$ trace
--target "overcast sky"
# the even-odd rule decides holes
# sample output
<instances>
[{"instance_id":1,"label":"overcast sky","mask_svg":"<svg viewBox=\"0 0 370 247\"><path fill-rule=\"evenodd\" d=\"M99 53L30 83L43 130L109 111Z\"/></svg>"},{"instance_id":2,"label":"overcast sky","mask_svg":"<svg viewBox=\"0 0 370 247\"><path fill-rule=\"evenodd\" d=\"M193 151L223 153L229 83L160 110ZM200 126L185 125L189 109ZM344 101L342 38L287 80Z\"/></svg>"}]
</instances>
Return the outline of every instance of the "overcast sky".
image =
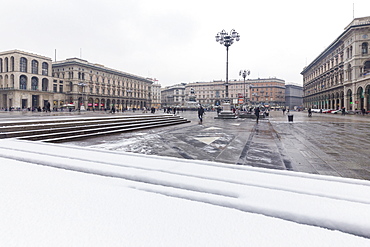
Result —
<instances>
[{"instance_id":1,"label":"overcast sky","mask_svg":"<svg viewBox=\"0 0 370 247\"><path fill-rule=\"evenodd\" d=\"M145 77L156 78L162 86L201 81L226 80L226 48L215 41L215 35L224 29L228 32L234 28L240 35L240 41L233 44L229 51L229 79L240 79L239 70L250 69L250 79L276 77L290 83L302 83L301 71L341 34L354 17L370 16L370 0L339 1L335 0L313 0L309 1L283 0L252 1L232 0L225 1L197 0L178 1L174 0L107 0L103 1L85 0L12 0L1 3L1 51L17 49L49 57L55 59L60 60L77 57L115 69Z\"/></svg>"}]
</instances>

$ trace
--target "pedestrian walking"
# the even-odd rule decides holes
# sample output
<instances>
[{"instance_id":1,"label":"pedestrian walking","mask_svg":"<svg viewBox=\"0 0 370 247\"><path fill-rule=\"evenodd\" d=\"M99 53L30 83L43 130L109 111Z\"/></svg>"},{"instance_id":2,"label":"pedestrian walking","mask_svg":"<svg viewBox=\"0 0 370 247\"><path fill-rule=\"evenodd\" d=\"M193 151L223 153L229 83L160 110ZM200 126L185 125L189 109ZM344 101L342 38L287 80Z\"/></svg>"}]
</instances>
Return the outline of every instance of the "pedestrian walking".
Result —
<instances>
[{"instance_id":1,"label":"pedestrian walking","mask_svg":"<svg viewBox=\"0 0 370 247\"><path fill-rule=\"evenodd\" d=\"M259 122L260 112L260 110L258 106L255 110L256 122L257 124Z\"/></svg>"},{"instance_id":2,"label":"pedestrian walking","mask_svg":"<svg viewBox=\"0 0 370 247\"><path fill-rule=\"evenodd\" d=\"M200 105L198 109L198 116L200 123L202 123L204 111L204 108Z\"/></svg>"},{"instance_id":3,"label":"pedestrian walking","mask_svg":"<svg viewBox=\"0 0 370 247\"><path fill-rule=\"evenodd\" d=\"M308 117L312 117L312 112L311 108L308 108Z\"/></svg>"},{"instance_id":4,"label":"pedestrian walking","mask_svg":"<svg viewBox=\"0 0 370 247\"><path fill-rule=\"evenodd\" d=\"M346 111L345 107L343 107L342 110L342 115L345 115Z\"/></svg>"},{"instance_id":5,"label":"pedestrian walking","mask_svg":"<svg viewBox=\"0 0 370 247\"><path fill-rule=\"evenodd\" d=\"M366 112L366 111L363 107L362 109L362 115L364 116Z\"/></svg>"},{"instance_id":6,"label":"pedestrian walking","mask_svg":"<svg viewBox=\"0 0 370 247\"><path fill-rule=\"evenodd\" d=\"M283 115L285 115L286 108L283 108L282 111L283 111Z\"/></svg>"},{"instance_id":7,"label":"pedestrian walking","mask_svg":"<svg viewBox=\"0 0 370 247\"><path fill-rule=\"evenodd\" d=\"M51 106L49 100L46 104L46 112L51 112Z\"/></svg>"}]
</instances>

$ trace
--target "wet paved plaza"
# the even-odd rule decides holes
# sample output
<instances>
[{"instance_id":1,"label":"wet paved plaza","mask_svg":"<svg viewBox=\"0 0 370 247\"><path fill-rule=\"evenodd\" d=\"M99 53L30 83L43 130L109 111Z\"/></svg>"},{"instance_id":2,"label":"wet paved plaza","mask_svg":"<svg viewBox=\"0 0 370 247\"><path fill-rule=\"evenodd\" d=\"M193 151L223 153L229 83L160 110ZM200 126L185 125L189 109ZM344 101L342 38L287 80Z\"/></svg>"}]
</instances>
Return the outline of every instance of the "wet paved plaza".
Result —
<instances>
[{"instance_id":1,"label":"wet paved plaza","mask_svg":"<svg viewBox=\"0 0 370 247\"><path fill-rule=\"evenodd\" d=\"M189 119L191 123L173 126L126 133L72 142L64 145L75 145L107 150L124 151L153 155L177 157L187 159L194 159L260 167L326 175L370 180L370 116L325 114L314 113L310 119L304 112L293 112L293 122L288 122L288 117L280 111L273 111L267 119L261 119L257 125L255 120L246 118L234 119L214 119L216 112L207 112L202 124L198 123L196 112L180 112L183 117ZM21 115L0 113L0 117L4 120L40 117L61 117L57 114L46 115ZM91 113L77 114L62 115L66 117L80 117Z\"/></svg>"}]
</instances>

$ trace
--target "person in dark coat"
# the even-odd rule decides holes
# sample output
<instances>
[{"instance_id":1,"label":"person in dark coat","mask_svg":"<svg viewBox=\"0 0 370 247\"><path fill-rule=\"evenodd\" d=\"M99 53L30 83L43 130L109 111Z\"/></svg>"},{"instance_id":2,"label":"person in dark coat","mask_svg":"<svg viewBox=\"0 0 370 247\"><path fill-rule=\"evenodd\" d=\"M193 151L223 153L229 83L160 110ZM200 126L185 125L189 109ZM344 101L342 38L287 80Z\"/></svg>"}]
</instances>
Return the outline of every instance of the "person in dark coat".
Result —
<instances>
[{"instance_id":1,"label":"person in dark coat","mask_svg":"<svg viewBox=\"0 0 370 247\"><path fill-rule=\"evenodd\" d=\"M46 112L51 112L51 106L49 100L46 104Z\"/></svg>"},{"instance_id":2,"label":"person in dark coat","mask_svg":"<svg viewBox=\"0 0 370 247\"><path fill-rule=\"evenodd\" d=\"M200 121L201 124L202 122L204 112L204 108L201 106L199 106L198 111L198 117Z\"/></svg>"},{"instance_id":3,"label":"person in dark coat","mask_svg":"<svg viewBox=\"0 0 370 247\"><path fill-rule=\"evenodd\" d=\"M258 106L255 110L256 120L257 124L259 122L260 112L260 110Z\"/></svg>"}]
</instances>

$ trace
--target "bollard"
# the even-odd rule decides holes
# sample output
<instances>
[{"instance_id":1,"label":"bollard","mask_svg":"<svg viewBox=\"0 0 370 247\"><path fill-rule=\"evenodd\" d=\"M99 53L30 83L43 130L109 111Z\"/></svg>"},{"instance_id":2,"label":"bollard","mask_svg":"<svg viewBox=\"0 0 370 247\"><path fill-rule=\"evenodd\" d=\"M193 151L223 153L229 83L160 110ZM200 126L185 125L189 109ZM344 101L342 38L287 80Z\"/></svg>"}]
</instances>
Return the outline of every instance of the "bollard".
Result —
<instances>
[{"instance_id":1,"label":"bollard","mask_svg":"<svg viewBox=\"0 0 370 247\"><path fill-rule=\"evenodd\" d=\"M293 122L293 115L291 114L288 115L288 120L289 122Z\"/></svg>"}]
</instances>

